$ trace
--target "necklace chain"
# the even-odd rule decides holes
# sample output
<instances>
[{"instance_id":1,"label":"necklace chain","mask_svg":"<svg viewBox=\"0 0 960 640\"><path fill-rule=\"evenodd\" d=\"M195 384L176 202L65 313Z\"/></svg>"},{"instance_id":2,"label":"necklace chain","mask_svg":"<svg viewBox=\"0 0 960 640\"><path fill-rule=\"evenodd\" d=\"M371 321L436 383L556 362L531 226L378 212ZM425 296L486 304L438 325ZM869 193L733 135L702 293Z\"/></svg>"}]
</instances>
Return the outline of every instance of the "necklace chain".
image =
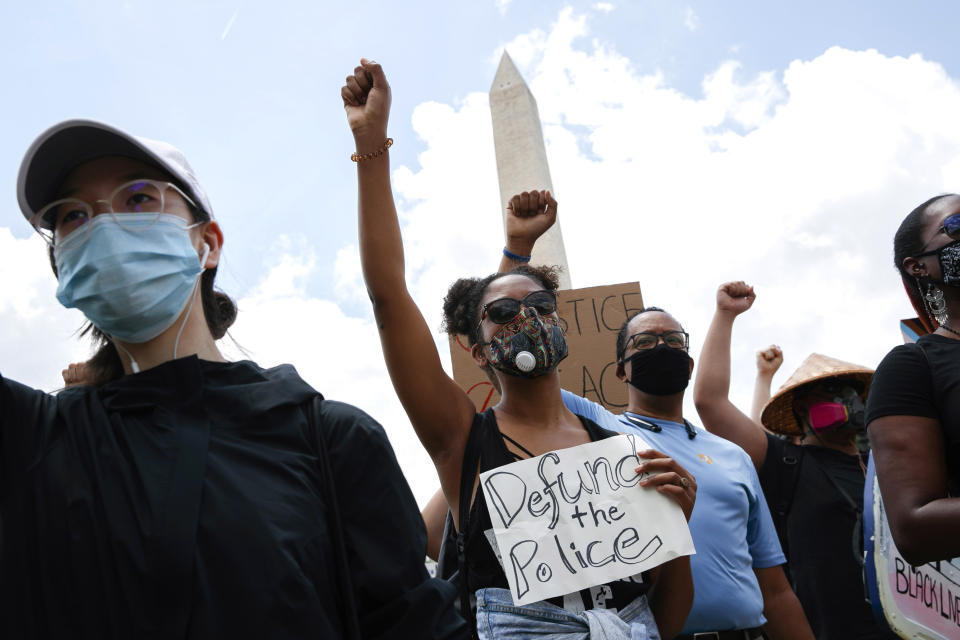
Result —
<instances>
[{"instance_id":1,"label":"necklace chain","mask_svg":"<svg viewBox=\"0 0 960 640\"><path fill-rule=\"evenodd\" d=\"M662 431L662 427L655 423L650 422L629 411L625 411L623 415L631 423L656 433ZM681 418L684 427L689 440L696 439L697 431L685 418ZM668 422L673 422L668 420Z\"/></svg>"},{"instance_id":2,"label":"necklace chain","mask_svg":"<svg viewBox=\"0 0 960 640\"><path fill-rule=\"evenodd\" d=\"M960 331L954 329L944 323L940 323L939 327L945 329L950 332L958 336L960 336Z\"/></svg>"}]
</instances>

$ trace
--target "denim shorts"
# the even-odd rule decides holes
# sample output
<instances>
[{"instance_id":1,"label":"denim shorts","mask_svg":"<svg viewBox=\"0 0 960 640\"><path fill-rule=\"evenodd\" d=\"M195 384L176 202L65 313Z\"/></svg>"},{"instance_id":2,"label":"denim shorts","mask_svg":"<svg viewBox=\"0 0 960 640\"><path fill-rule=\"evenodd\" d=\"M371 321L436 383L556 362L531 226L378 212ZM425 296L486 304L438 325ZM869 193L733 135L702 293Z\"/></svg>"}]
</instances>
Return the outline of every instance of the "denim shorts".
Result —
<instances>
[{"instance_id":1,"label":"denim shorts","mask_svg":"<svg viewBox=\"0 0 960 640\"><path fill-rule=\"evenodd\" d=\"M594 609L575 613L543 601L523 606L515 606L509 590L498 588L487 588L476 591L478 637L482 640L520 640L530 638L548 640L660 640L659 632L645 596L639 597L617 613L604 609Z\"/></svg>"}]
</instances>

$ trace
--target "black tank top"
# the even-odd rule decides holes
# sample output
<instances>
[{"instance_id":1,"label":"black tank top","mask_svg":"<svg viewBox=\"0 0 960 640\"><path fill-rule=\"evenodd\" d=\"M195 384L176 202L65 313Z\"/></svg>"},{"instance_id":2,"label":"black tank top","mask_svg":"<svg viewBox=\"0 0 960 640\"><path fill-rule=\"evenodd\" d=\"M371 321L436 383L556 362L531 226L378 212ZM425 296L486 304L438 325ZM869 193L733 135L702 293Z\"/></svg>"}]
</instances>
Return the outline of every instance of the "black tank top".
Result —
<instances>
[{"instance_id":1,"label":"black tank top","mask_svg":"<svg viewBox=\"0 0 960 640\"><path fill-rule=\"evenodd\" d=\"M481 588L499 587L509 589L508 581L485 533L493 528L483 492L478 486L469 514L469 519L466 529L465 555L466 571L461 567L461 575L465 575L470 594ZM463 479L471 488L478 474L516 461L524 458L508 450L503 438L508 438L499 431L494 412L492 408L475 415L467 447L476 444L479 448L479 468L467 469L467 460L475 458L466 451L464 457ZM648 573L579 591L584 609L603 608L620 610L649 590ZM602 428L583 416L579 417L592 442L620 434ZM563 596L547 600L560 607L564 607ZM509 439L513 444L528 454L521 444Z\"/></svg>"}]
</instances>

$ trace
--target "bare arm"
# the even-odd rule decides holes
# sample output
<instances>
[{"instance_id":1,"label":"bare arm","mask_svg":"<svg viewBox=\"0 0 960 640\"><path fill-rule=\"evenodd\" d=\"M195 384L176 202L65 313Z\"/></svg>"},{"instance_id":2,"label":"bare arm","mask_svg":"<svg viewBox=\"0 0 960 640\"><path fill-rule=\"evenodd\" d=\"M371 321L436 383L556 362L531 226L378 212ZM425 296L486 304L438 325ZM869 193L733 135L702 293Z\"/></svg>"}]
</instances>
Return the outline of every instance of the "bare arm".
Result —
<instances>
[{"instance_id":1,"label":"bare arm","mask_svg":"<svg viewBox=\"0 0 960 640\"><path fill-rule=\"evenodd\" d=\"M891 531L898 549L907 561L914 565L960 556L960 498L948 497L944 441L940 422L932 418L915 416L885 416L872 421L868 427L881 492Z\"/></svg>"},{"instance_id":2,"label":"bare arm","mask_svg":"<svg viewBox=\"0 0 960 640\"><path fill-rule=\"evenodd\" d=\"M658 629L663 640L669 640L680 633L692 607L694 592L689 556L681 556L664 564L656 570L654 585L649 597L650 608L657 623Z\"/></svg>"},{"instance_id":3,"label":"bare arm","mask_svg":"<svg viewBox=\"0 0 960 640\"><path fill-rule=\"evenodd\" d=\"M530 256L537 239L554 224L557 214L557 202L548 190L521 192L513 196L507 206L506 217L506 249L515 255ZM503 254L497 272L507 272L526 262L515 260Z\"/></svg>"},{"instance_id":4,"label":"bare arm","mask_svg":"<svg viewBox=\"0 0 960 640\"><path fill-rule=\"evenodd\" d=\"M363 275L372 303L388 371L398 396L418 436L437 468L446 496L457 496L463 450L475 410L469 398L444 371L430 330L408 291L405 280L402 240L390 183L389 155L383 154L357 163L359 190L359 244ZM342 97L358 153L370 153L383 148L386 139L390 100L390 89L380 65L363 59L342 89Z\"/></svg>"},{"instance_id":5,"label":"bare arm","mask_svg":"<svg viewBox=\"0 0 960 640\"><path fill-rule=\"evenodd\" d=\"M704 426L707 430L740 446L746 451L757 469L762 465L767 449L767 440L763 429L750 418L741 412L729 399L730 373L730 348L733 323L736 316L750 308L754 299L752 288L742 282L722 284L717 293L717 309L708 331L702 351L694 388L694 402Z\"/></svg>"},{"instance_id":6,"label":"bare arm","mask_svg":"<svg viewBox=\"0 0 960 640\"><path fill-rule=\"evenodd\" d=\"M688 555L664 563L654 574L654 584L649 599L650 605L662 637L666 640L680 634L693 603L694 589ZM641 487L652 488L675 499L683 511L688 522L695 506L697 487L696 478L676 461L655 449L637 453L642 461L636 472L647 472L653 474L640 482Z\"/></svg>"},{"instance_id":7,"label":"bare arm","mask_svg":"<svg viewBox=\"0 0 960 640\"><path fill-rule=\"evenodd\" d=\"M427 532L427 556L438 562L448 508L442 489L438 490L431 498L421 513Z\"/></svg>"},{"instance_id":8,"label":"bare arm","mask_svg":"<svg viewBox=\"0 0 960 640\"><path fill-rule=\"evenodd\" d=\"M767 348L757 352L756 357L757 370L750 418L757 424L762 426L761 416L763 409L771 398L771 388L772 378L779 368L783 361L783 355L779 346L772 345Z\"/></svg>"},{"instance_id":9,"label":"bare arm","mask_svg":"<svg viewBox=\"0 0 960 640\"><path fill-rule=\"evenodd\" d=\"M764 616L768 619L763 632L772 640L814 640L814 636L800 604L785 576L781 565L754 570L762 593L764 606Z\"/></svg>"}]
</instances>

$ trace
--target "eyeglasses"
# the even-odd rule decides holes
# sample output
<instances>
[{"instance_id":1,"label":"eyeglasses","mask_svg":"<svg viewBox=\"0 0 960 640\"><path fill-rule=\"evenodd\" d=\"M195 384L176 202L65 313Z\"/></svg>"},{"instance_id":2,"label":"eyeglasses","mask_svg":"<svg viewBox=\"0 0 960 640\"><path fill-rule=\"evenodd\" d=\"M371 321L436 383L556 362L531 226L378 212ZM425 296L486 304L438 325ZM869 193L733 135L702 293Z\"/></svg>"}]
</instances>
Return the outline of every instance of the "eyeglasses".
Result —
<instances>
[{"instance_id":1,"label":"eyeglasses","mask_svg":"<svg viewBox=\"0 0 960 640\"><path fill-rule=\"evenodd\" d=\"M532 307L542 315L548 315L556 311L557 305L556 292L548 290L540 290L529 293L521 300L508 297L497 299L481 306L480 321L477 326L477 333L479 334L483 318L487 317L496 324L503 324L508 322L519 314L522 307Z\"/></svg>"},{"instance_id":2,"label":"eyeglasses","mask_svg":"<svg viewBox=\"0 0 960 640\"><path fill-rule=\"evenodd\" d=\"M96 203L106 202L107 211L119 224L124 225L123 213L155 213L157 217L166 212L165 194L171 188L192 207L198 207L191 198L173 183L148 179L139 179L124 184L117 188L107 200L95 200ZM90 228L88 224L96 215L93 204L75 198L67 198L52 202L44 207L32 217L31 224L51 247L77 229ZM134 228L140 229L150 227L153 222L143 225L142 218Z\"/></svg>"},{"instance_id":3,"label":"eyeglasses","mask_svg":"<svg viewBox=\"0 0 960 640\"><path fill-rule=\"evenodd\" d=\"M925 243L923 252L914 257L921 257L935 253L940 250L926 251L925 248L938 234L943 233L955 240L960 239L960 214L955 214L945 218L932 238Z\"/></svg>"},{"instance_id":4,"label":"eyeglasses","mask_svg":"<svg viewBox=\"0 0 960 640\"><path fill-rule=\"evenodd\" d=\"M654 349L658 344L661 338L666 346L675 349L687 349L689 344L689 335L684 331L669 331L663 333L641 332L631 335L626 341L624 348L624 354L631 345L638 351Z\"/></svg>"}]
</instances>

